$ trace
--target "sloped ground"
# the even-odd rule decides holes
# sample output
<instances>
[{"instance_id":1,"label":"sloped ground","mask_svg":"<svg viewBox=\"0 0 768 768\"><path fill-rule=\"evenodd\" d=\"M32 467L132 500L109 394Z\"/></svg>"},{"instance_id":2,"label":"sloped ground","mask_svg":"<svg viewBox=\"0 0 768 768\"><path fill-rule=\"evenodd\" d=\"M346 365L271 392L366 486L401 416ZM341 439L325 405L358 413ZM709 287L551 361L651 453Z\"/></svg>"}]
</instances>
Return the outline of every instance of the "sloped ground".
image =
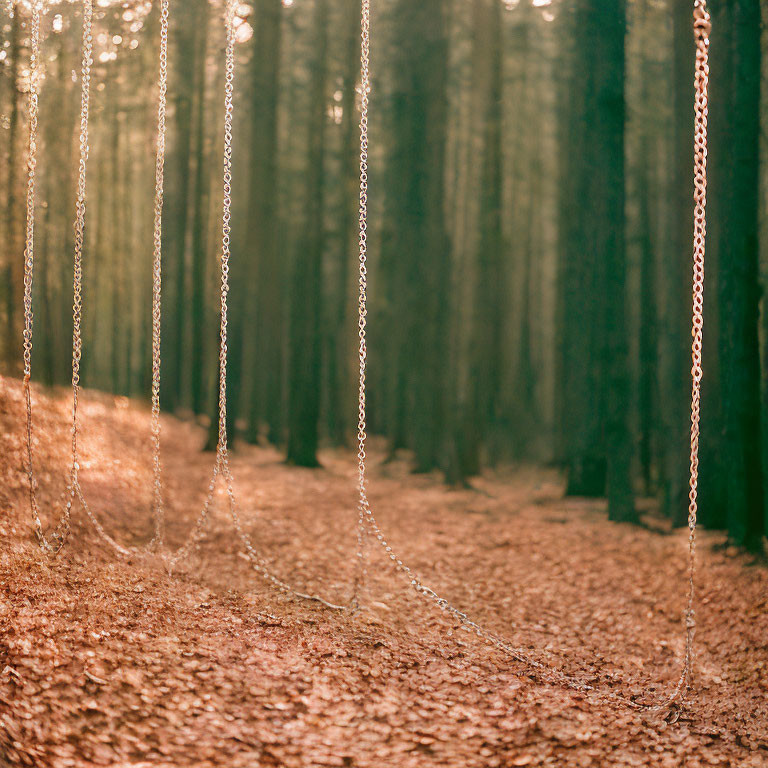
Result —
<instances>
[{"instance_id":1,"label":"sloped ground","mask_svg":"<svg viewBox=\"0 0 768 768\"><path fill-rule=\"evenodd\" d=\"M419 766L768 766L768 574L707 532L701 536L696 679L686 709L677 724L598 703L530 679L523 668L478 642L408 592L377 550L372 553L366 609L355 617L284 597L264 585L242 555L223 504L219 503L204 542L176 576L168 577L159 558L116 559L95 536L78 509L70 546L52 562L38 552L30 533L22 458L22 403L19 382L0 378L0 765L59 766ZM668 687L681 665L685 555L685 533L666 534L608 523L598 504L561 499L556 476L533 469L502 472L477 482L478 491L447 491L436 478L414 477L399 463L373 467L370 497L394 547L434 586L483 623L569 672L629 695L650 696ZM347 454L325 453L323 470L289 469L271 449L242 448L232 461L246 526L279 575L337 602L347 599L353 571L355 500L353 458ZM125 544L141 544L151 537L148 412L128 401L89 394L85 398L82 478L85 492L108 530ZM163 423L170 545L179 545L197 514L213 459L197 450L203 438L199 428L167 418ZM40 489L47 519L63 485L67 464L69 402L65 391L48 397L36 389L36 435Z\"/></svg>"}]
</instances>

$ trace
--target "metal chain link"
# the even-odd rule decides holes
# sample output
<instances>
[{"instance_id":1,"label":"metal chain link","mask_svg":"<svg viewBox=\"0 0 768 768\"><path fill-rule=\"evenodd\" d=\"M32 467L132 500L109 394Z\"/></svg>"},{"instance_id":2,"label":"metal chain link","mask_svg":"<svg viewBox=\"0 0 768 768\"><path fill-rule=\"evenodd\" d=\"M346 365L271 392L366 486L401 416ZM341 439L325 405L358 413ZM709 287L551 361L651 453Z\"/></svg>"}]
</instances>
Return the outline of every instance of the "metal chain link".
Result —
<instances>
[{"instance_id":1,"label":"metal chain link","mask_svg":"<svg viewBox=\"0 0 768 768\"><path fill-rule=\"evenodd\" d=\"M159 549L163 546L164 530L164 514L162 490L162 468L160 456L160 435L161 331L162 218L164 195L164 175L168 62L169 14L169 0L160 0L160 34L158 80L157 132L156 139L153 241L152 343L151 428L153 485L152 510L154 522L154 533L147 549ZM78 480L76 491L81 504L97 533L117 554L124 556L140 553L136 547L124 547L108 534L88 505ZM79 288L82 280L81 273L75 289L76 303L79 297ZM87 140L88 113L87 108L84 114L85 134ZM83 189L85 173L81 155ZM79 345L80 322L78 318L77 328ZM85 207L83 202L82 218L84 222Z\"/></svg>"},{"instance_id":2,"label":"metal chain link","mask_svg":"<svg viewBox=\"0 0 768 768\"><path fill-rule=\"evenodd\" d=\"M36 496L37 483L34 475L31 394L30 390L33 318L32 295L34 263L34 229L35 179L38 113L40 44L39 29L41 2L33 4L31 44L32 74L29 107L29 129L30 143L27 200L27 232L25 246L24 308L25 312L24 351L24 388L27 416L27 469L33 522L37 538L43 549L50 554L57 554L69 536L72 506L76 497L100 537L119 554L125 556L135 553L135 549L123 547L108 534L86 501L79 480L79 411L80 366L82 355L82 268L86 207L86 187L89 150L89 115L93 36L92 32L93 0L83 0L83 13L80 129L76 211L74 229L72 387L71 451L72 461L64 511L52 535L53 544L43 533ZM165 140L165 107L167 82L168 0L162 0L158 122L158 141L156 165L153 313L153 413L152 417L155 533L153 544L162 540L162 505L159 454L159 381L160 363L159 332L159 250Z\"/></svg>"},{"instance_id":3,"label":"metal chain link","mask_svg":"<svg viewBox=\"0 0 768 768\"><path fill-rule=\"evenodd\" d=\"M226 0L224 15L226 33L225 58L224 115L223 185L220 264L220 312L218 370L218 436L215 461L205 500L189 536L182 546L167 560L167 568L172 572L178 562L190 555L197 545L206 527L219 476L227 459L227 439L226 418L227 414L226 375L228 351L228 314L229 268L231 229L232 153L232 125L234 101L235 44L234 23L236 4L233 0Z\"/></svg>"},{"instance_id":4,"label":"metal chain link","mask_svg":"<svg viewBox=\"0 0 768 768\"><path fill-rule=\"evenodd\" d=\"M90 149L89 144L89 123L91 68L93 63L93 35L92 31L93 11L93 0L83 0L83 16L79 153L76 206L74 229L73 300L72 408L71 431L72 465L70 482L74 494L100 537L119 554L126 556L132 553L108 535L86 501L79 480L79 413L80 371L82 356L82 324L83 302L82 292L83 276L83 251L84 245L87 192L87 169ZM70 532L71 504L67 504L65 538Z\"/></svg>"},{"instance_id":5,"label":"metal chain link","mask_svg":"<svg viewBox=\"0 0 768 768\"><path fill-rule=\"evenodd\" d=\"M154 522L154 535L146 548L157 549L162 548L164 531L164 515L162 491L162 468L160 458L160 410L161 340L160 336L161 324L162 220L163 201L168 63L169 0L160 0L160 35L158 81L157 131L156 143L153 238L152 348L151 429L153 486L152 511ZM78 481L76 488L79 501L99 536L119 555L126 556L140 552L136 547L124 547L107 534L101 523L89 507ZM76 283L75 297L78 301L81 276ZM87 138L88 112L84 114L85 134ZM78 317L77 329L79 337L80 326Z\"/></svg>"},{"instance_id":6,"label":"metal chain link","mask_svg":"<svg viewBox=\"0 0 768 768\"><path fill-rule=\"evenodd\" d=\"M367 580L367 531L366 518L370 511L366 488L366 382L367 348L366 328L367 324L367 232L368 196L368 118L370 91L370 0L362 0L361 15L361 57L360 114L359 134L360 138L359 173L359 239L358 350L359 354L357 455L358 473L358 507L356 571L351 602L352 609L358 611Z\"/></svg>"},{"instance_id":7,"label":"metal chain link","mask_svg":"<svg viewBox=\"0 0 768 768\"><path fill-rule=\"evenodd\" d=\"M696 544L700 419L700 392L703 373L702 359L707 188L707 145L709 66L709 36L711 32L711 21L705 0L696 0L694 10L694 31L696 43L695 84L694 188L693 284L692 315L692 370L689 499L688 525L689 529L688 552L688 592L685 616L686 628L685 667L689 685L693 666L693 645L695 630L695 605Z\"/></svg>"},{"instance_id":8,"label":"metal chain link","mask_svg":"<svg viewBox=\"0 0 768 768\"><path fill-rule=\"evenodd\" d=\"M358 562L353 605L357 603L365 576L365 533L359 529L367 526L398 571L404 575L419 596L451 616L479 638L528 668L533 676L545 682L562 686L586 695L592 700L602 701L646 712L679 711L689 686L693 664L695 545L697 494L702 332L703 326L703 285L705 245L708 60L710 21L705 0L694 0L694 30L697 49L695 87L695 202L692 369L691 444L689 527L689 562L688 596L685 612L685 649L682 671L670 694L654 703L640 701L585 683L543 663L483 627L422 582L395 552L384 536L370 506L366 490L366 420L365 377L367 361L366 332L367 306L368 112L370 32L370 0L362 0L361 92L360 149L359 270L358 332L359 336L358 463L359 520L358 525Z\"/></svg>"},{"instance_id":9,"label":"metal chain link","mask_svg":"<svg viewBox=\"0 0 768 768\"><path fill-rule=\"evenodd\" d=\"M66 542L71 529L71 512L75 497L84 502L79 484L78 425L78 402L82 348L81 324L82 316L82 256L84 233L88 144L88 124L90 97L90 74L92 62L92 26L93 0L83 0L83 13L79 158L74 239L72 375L71 462L65 507L50 539L43 532L36 496L37 485L34 470L31 388L33 325L32 295L34 267L35 182L39 89L40 40L39 32L42 3L37 0L32 5L31 64L31 84L29 104L29 145L27 199L27 216L24 263L24 297L25 325L23 339L24 380L23 384L26 409L27 469L31 509L36 536L42 548L50 554L56 554ZM90 510L84 505L88 516L92 517Z\"/></svg>"},{"instance_id":10,"label":"metal chain link","mask_svg":"<svg viewBox=\"0 0 768 768\"><path fill-rule=\"evenodd\" d=\"M30 32L30 79L28 103L28 122L29 130L27 164L26 217L24 260L24 303L25 324L23 334L23 389L26 411L26 472L28 477L30 506L36 538L43 549L49 552L56 551L61 545L56 539L51 543L45 535L40 518L35 492L36 482L34 474L31 393L30 388L32 357L33 317L32 297L34 266L35 189L37 158L37 138L39 99L39 67L41 2L34 2L32 6ZM71 493L62 521L71 503L72 497Z\"/></svg>"},{"instance_id":11,"label":"metal chain link","mask_svg":"<svg viewBox=\"0 0 768 768\"><path fill-rule=\"evenodd\" d=\"M160 41L158 87L157 131L153 237L152 341L151 425L153 488L152 508L154 520L154 535L149 547L161 549L164 541L164 518L161 451L160 396L161 374L162 254L162 219L164 196L164 176L168 66L168 42L169 0L160 0Z\"/></svg>"},{"instance_id":12,"label":"metal chain link","mask_svg":"<svg viewBox=\"0 0 768 768\"><path fill-rule=\"evenodd\" d=\"M301 592L273 574L265 560L256 550L241 523L237 507L233 478L229 464L228 445L226 422L227 418L226 379L227 357L227 338L230 244L231 227L232 159L232 133L235 61L235 29L234 20L238 4L236 0L227 0L227 30L225 84L225 111L222 228L219 379L219 437L217 449L218 466L225 479L229 510L235 529L256 572L283 593L305 600L314 601L336 610L344 610L346 606L334 604L318 596Z\"/></svg>"}]
</instances>

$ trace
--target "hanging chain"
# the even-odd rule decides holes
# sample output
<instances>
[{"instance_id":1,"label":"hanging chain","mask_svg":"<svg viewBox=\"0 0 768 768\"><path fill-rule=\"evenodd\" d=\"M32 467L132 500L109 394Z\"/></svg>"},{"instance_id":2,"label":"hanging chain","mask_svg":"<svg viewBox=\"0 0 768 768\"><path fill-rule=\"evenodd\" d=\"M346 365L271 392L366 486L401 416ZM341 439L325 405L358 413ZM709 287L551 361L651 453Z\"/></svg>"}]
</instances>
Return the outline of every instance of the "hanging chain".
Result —
<instances>
[{"instance_id":1,"label":"hanging chain","mask_svg":"<svg viewBox=\"0 0 768 768\"><path fill-rule=\"evenodd\" d=\"M90 76L92 61L92 0L83 0L83 13L79 158L76 210L74 230L73 311L72 378L71 465L64 510L52 535L53 543L43 533L36 496L36 481L34 471L31 394L30 388L33 329L32 297L34 266L35 180L39 91L40 25L41 2L36 0L32 7L31 64L31 84L29 106L29 147L27 197L27 220L25 246L24 307L25 314L24 343L24 395L26 407L27 469L29 482L30 502L36 536L43 549L52 555L59 551L69 535L72 505L76 497L84 502L78 479L79 471L78 438L79 433L78 410L82 340L81 331L82 309L82 257L84 234L86 198L86 174L88 154L88 126L90 95Z\"/></svg>"},{"instance_id":2,"label":"hanging chain","mask_svg":"<svg viewBox=\"0 0 768 768\"><path fill-rule=\"evenodd\" d=\"M167 569L172 572L178 563L193 552L200 540L206 527L214 497L218 478L226 465L226 474L230 476L227 458L227 433L226 422L227 412L226 377L228 350L228 316L229 266L231 231L232 153L232 122L234 107L235 40L234 23L236 3L232 0L226 0L224 15L226 32L225 56L224 121L223 186L220 265L220 311L218 371L218 403L217 407L218 435L215 462L203 505L187 539L167 561Z\"/></svg>"},{"instance_id":3,"label":"hanging chain","mask_svg":"<svg viewBox=\"0 0 768 768\"><path fill-rule=\"evenodd\" d=\"M422 582L395 552L384 536L371 509L366 493L366 404L365 379L367 359L366 334L367 306L367 216L368 194L368 116L370 29L370 0L362 0L361 75L359 251L359 272L358 329L359 337L358 462L359 519L358 528L358 562L353 605L357 602L365 575L365 530L366 526L380 544L398 572L404 575L419 596L446 613L479 638L528 668L535 677L545 682L566 687L587 695L592 699L620 705L639 711L658 712L679 710L690 683L693 660L696 497L698 470L698 451L703 313L703 286L705 241L708 58L710 22L705 0L695 0L694 27L696 46L695 157L695 202L692 367L691 448L689 525L689 566L688 595L685 613L685 650L682 671L670 694L658 702L650 703L634 700L580 681L531 657L527 651L513 646L497 635L487 630Z\"/></svg>"},{"instance_id":4,"label":"hanging chain","mask_svg":"<svg viewBox=\"0 0 768 768\"><path fill-rule=\"evenodd\" d=\"M370 0L362 0L361 37L360 127L359 188L359 240L358 349L359 355L357 456L358 470L358 506L356 570L351 605L354 611L358 609L367 580L367 531L366 518L370 513L366 487L366 382L367 348L366 330L367 320L367 227L368 205L368 119L370 88Z\"/></svg>"},{"instance_id":5,"label":"hanging chain","mask_svg":"<svg viewBox=\"0 0 768 768\"><path fill-rule=\"evenodd\" d=\"M52 555L60 551L71 531L71 514L73 503L77 499L100 537L120 555L131 555L133 550L125 548L108 535L86 501L79 480L79 407L80 367L82 356L82 266L85 225L87 168L89 152L89 122L90 90L93 44L92 24L93 16L93 0L83 0L83 9L80 125L79 130L79 156L74 234L71 450L71 462L64 509L49 540L43 531L36 494L37 484L34 469L31 386L33 335L33 303L35 200L35 181L39 103L40 21L42 2L36 0L32 7L30 47L31 51L30 72L28 180L27 184L25 249L24 254L24 302L25 324L23 336L24 392L26 411L26 447L30 505L36 537L43 550ZM162 40L166 42L161 47L161 81L167 72L166 62L168 19L167 0L163 0L164 9L161 15ZM163 84L158 123L164 128L165 104L165 88ZM159 163L160 205L162 201L162 159ZM159 348L153 358L153 386L155 382L155 362L159 360ZM164 135L159 141L158 154L164 150ZM155 471L156 497L160 474ZM153 420L153 437L160 434Z\"/></svg>"},{"instance_id":6,"label":"hanging chain","mask_svg":"<svg viewBox=\"0 0 768 768\"><path fill-rule=\"evenodd\" d=\"M81 71L81 101L79 139L79 154L74 232L73 295L72 402L71 437L72 461L70 480L72 494L66 508L66 519L65 538L70 529L71 503L75 495L87 516L102 539L120 554L129 555L130 551L119 544L107 533L87 503L79 481L79 412L80 372L82 356L83 270L83 258L87 193L87 169L90 149L89 144L89 123L91 68L93 63L93 35L92 31L93 11L93 0L83 0L82 62Z\"/></svg>"},{"instance_id":7,"label":"hanging chain","mask_svg":"<svg viewBox=\"0 0 768 768\"><path fill-rule=\"evenodd\" d=\"M26 218L24 261L24 306L25 322L23 334L23 389L26 412L26 470L28 479L30 506L35 534L41 547L50 553L55 551L64 543L54 539L53 545L43 532L36 496L36 481L34 471L31 393L33 322L34 318L32 300L34 265L35 192L37 157L37 139L39 100L40 35L41 1L32 4L30 39L30 79L28 103L28 118L29 134L27 163ZM66 521L72 500L71 492L61 522Z\"/></svg>"},{"instance_id":8,"label":"hanging chain","mask_svg":"<svg viewBox=\"0 0 768 768\"><path fill-rule=\"evenodd\" d=\"M228 346L228 316L229 270L231 231L232 153L234 81L235 65L235 39L234 26L235 4L234 0L227 0L226 13L225 86L223 188L220 265L221 271L220 298L220 325L218 411L218 428L217 461L221 465L227 456L227 387L226 378Z\"/></svg>"},{"instance_id":9,"label":"hanging chain","mask_svg":"<svg viewBox=\"0 0 768 768\"><path fill-rule=\"evenodd\" d=\"M152 271L153 276L152 299L152 371L151 394L151 433L153 488L151 505L154 522L154 534L146 548L162 549L164 536L164 517L162 475L160 452L161 443L160 404L161 362L162 262L162 217L164 197L164 174L166 131L166 112L168 68L169 0L160 0L160 34L158 80L157 132L156 141ZM83 508L100 537L118 554L124 556L138 553L137 548L125 548L108 535L98 519L91 511L78 482L76 486L78 497Z\"/></svg>"},{"instance_id":10,"label":"hanging chain","mask_svg":"<svg viewBox=\"0 0 768 768\"><path fill-rule=\"evenodd\" d=\"M240 520L237 508L233 477L229 463L227 429L227 388L226 379L228 343L227 335L231 225L232 185L232 135L235 59L235 28L234 21L238 4L235 0L228 0L226 24L227 34L225 76L225 106L222 231L220 318L219 383L219 414L217 456L217 467L225 479L229 510L235 529L256 572L283 593L305 600L314 601L336 610L343 610L344 606L333 604L320 597L298 591L272 573L267 563L254 547Z\"/></svg>"},{"instance_id":11,"label":"hanging chain","mask_svg":"<svg viewBox=\"0 0 768 768\"><path fill-rule=\"evenodd\" d=\"M162 215L164 196L164 174L168 64L169 0L160 0L160 35L158 81L157 134L156 140L153 241L152 342L151 427L153 487L152 502L152 511L154 522L154 534L147 548L162 548L164 533L164 515L162 489L162 467L160 457L160 431L161 329ZM75 302L78 314L76 323L78 356L76 367L73 360L73 379L79 370L80 342L80 321L81 307L80 292L82 273L78 266L82 253L82 232L85 210L85 166L87 158L88 114L87 108L81 121L81 168L78 190L83 192L82 215L79 219L81 231L79 253L76 247L76 261ZM74 486L80 503L99 536L119 555L126 556L137 554L137 549L124 547L108 534L87 503L78 480ZM92 41L89 22L88 58L90 62ZM86 141L86 152L82 153L83 135ZM86 42L84 36L84 62L85 58ZM92 0L86 0L86 5L92 5ZM80 199L78 195L78 212Z\"/></svg>"},{"instance_id":12,"label":"hanging chain","mask_svg":"<svg viewBox=\"0 0 768 768\"><path fill-rule=\"evenodd\" d=\"M163 544L164 528L163 491L162 485L160 401L161 367L162 251L162 217L164 197L164 175L168 65L168 40L169 0L161 0L160 13L160 42L158 88L157 129L155 172L154 221L153 232L153 283L152 306L152 372L151 395L151 426L153 491L152 508L154 519L154 535L149 547L161 548Z\"/></svg>"},{"instance_id":13,"label":"hanging chain","mask_svg":"<svg viewBox=\"0 0 768 768\"><path fill-rule=\"evenodd\" d=\"M228 316L229 266L231 231L232 151L232 142L234 99L235 47L234 22L236 3L232 0L227 0L224 13L226 34L225 56L224 117L223 187L220 268L220 311L218 373L218 436L215 461L204 504L187 540L168 560L168 568L171 572L180 560L191 554L199 541L207 524L218 478L226 464L228 474L227 435L226 423L227 411L226 376L228 349Z\"/></svg>"},{"instance_id":14,"label":"hanging chain","mask_svg":"<svg viewBox=\"0 0 768 768\"><path fill-rule=\"evenodd\" d=\"M164 516L162 493L162 469L160 459L160 412L159 401L161 364L160 345L161 312L162 222L165 146L165 120L166 116L168 32L169 26L169 0L160 0L160 34L158 86L157 135L155 175L153 238L152 352L152 395L151 428L153 485L152 510L154 521L154 535L147 548L160 548L163 542ZM76 226L80 230L79 247L76 235L75 281L76 333L77 366L73 357L73 382L77 374L79 380L79 364L81 351L80 330L82 269L80 265L82 256L82 235L85 213L85 172L87 161L88 112L87 105L81 117L81 157L78 187L78 222ZM119 555L126 556L137 554L137 549L124 547L108 534L86 501L79 480L75 478L75 490L80 503L99 536ZM91 62L92 38L90 31L90 16L93 11L89 11L89 37L87 43L84 35L84 61ZM92 0L86 0L85 5L92 7ZM76 403L77 393L75 389L74 399ZM91 73L88 66L88 79Z\"/></svg>"},{"instance_id":15,"label":"hanging chain","mask_svg":"<svg viewBox=\"0 0 768 768\"><path fill-rule=\"evenodd\" d=\"M706 0L696 0L694 10L694 30L696 45L695 84L694 187L693 285L692 316L692 367L689 500L688 525L689 529L688 548L688 592L685 616L686 629L685 662L686 681L689 685L693 662L693 645L695 629L695 610L696 537L700 420L700 394L702 374L702 359L706 218L708 99L709 69L709 37L711 30L711 20L706 5Z\"/></svg>"},{"instance_id":16,"label":"hanging chain","mask_svg":"<svg viewBox=\"0 0 768 768\"><path fill-rule=\"evenodd\" d=\"M80 367L82 355L82 264L85 224L87 165L89 153L89 121L90 87L93 42L92 27L93 0L84 0L83 9L83 53L81 79L81 102L78 175L74 240L73 340L72 388L73 392L72 421L72 447L73 463L72 480L74 485L78 484L79 463L78 458L78 404L80 384Z\"/></svg>"}]
</instances>

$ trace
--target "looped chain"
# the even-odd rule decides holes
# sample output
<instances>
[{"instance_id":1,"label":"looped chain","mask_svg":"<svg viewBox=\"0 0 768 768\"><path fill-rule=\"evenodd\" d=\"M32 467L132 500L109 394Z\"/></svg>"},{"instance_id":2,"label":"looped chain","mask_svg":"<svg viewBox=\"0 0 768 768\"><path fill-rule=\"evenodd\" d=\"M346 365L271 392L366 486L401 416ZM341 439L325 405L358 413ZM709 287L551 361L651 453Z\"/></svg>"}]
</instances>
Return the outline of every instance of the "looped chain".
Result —
<instances>
[{"instance_id":1,"label":"looped chain","mask_svg":"<svg viewBox=\"0 0 768 768\"><path fill-rule=\"evenodd\" d=\"M395 552L382 533L368 501L366 490L366 417L365 378L367 358L366 337L367 300L368 117L370 21L370 0L362 0L360 158L359 261L358 331L359 335L358 464L359 517L358 528L358 564L353 602L356 606L365 578L365 544L366 528L375 537L398 572L404 575L410 586L419 596L450 615L466 629L526 667L540 680L587 694L591 700L603 701L646 712L674 711L680 707L689 686L693 661L695 548L697 504L698 452L700 410L700 384L702 373L703 285L705 246L706 174L708 63L710 21L705 0L695 0L694 25L697 46L695 88L695 202L693 311L690 492L689 497L689 578L685 620L685 650L682 671L670 694L655 703L642 702L587 684L539 661L474 621L431 588L426 586Z\"/></svg>"},{"instance_id":2,"label":"looped chain","mask_svg":"<svg viewBox=\"0 0 768 768\"><path fill-rule=\"evenodd\" d=\"M42 2L35 0L32 7L31 36L31 79L29 105L29 146L24 267L24 395L26 410L27 473L34 530L39 544L50 555L56 555L64 545L71 531L71 510L77 499L99 536L117 553L126 557L134 551L122 546L108 534L87 503L79 479L79 398L82 351L82 310L83 251L85 230L87 169L89 156L89 119L91 68L93 63L93 0L83 0L81 95L79 134L79 156L74 228L71 447L71 464L63 511L49 539L43 531L36 494L37 485L34 468L31 390L31 365L33 338L33 308L32 304L34 263L35 181L39 96L40 26ZM155 221L155 257L156 289L153 293L153 330L159 323L159 222L162 206L165 112L167 79L168 0L161 0L160 102L158 109L158 143L156 169ZM153 426L155 495L153 504L155 513L155 540L162 538L159 453L159 405L156 401L159 393L159 334L153 341Z\"/></svg>"},{"instance_id":3,"label":"looped chain","mask_svg":"<svg viewBox=\"0 0 768 768\"><path fill-rule=\"evenodd\" d=\"M265 559L257 551L242 524L238 510L233 478L229 462L227 430L227 383L226 379L228 350L228 297L230 288L231 224L232 192L232 154L235 62L235 30L234 21L238 4L233 0L227 0L225 22L226 28L224 112L223 192L222 209L220 271L220 292L218 436L216 459L205 502L189 538L168 561L168 567L171 571L180 559L191 553L201 537L207 521L219 474L224 478L229 512L236 532L255 572L263 579L283 593L305 600L314 601L336 610L345 610L346 606L337 605L317 596L298 591L285 581L274 575Z\"/></svg>"},{"instance_id":4,"label":"looped chain","mask_svg":"<svg viewBox=\"0 0 768 768\"><path fill-rule=\"evenodd\" d=\"M34 466L31 391L33 324L33 306L35 182L39 94L40 38L40 21L42 1L34 0L32 7L31 38L31 78L29 106L29 149L26 211L27 215L24 262L24 305L25 317L23 359L24 367L24 395L26 410L27 471L29 483L30 504L36 537L42 548L50 554L56 554L65 543L70 533L71 510L76 497L82 503L88 516L93 517L85 502L79 484L78 436L79 432L78 407L82 350L81 322L82 318L82 258L84 235L86 200L86 175L88 155L88 128L93 37L92 30L93 0L83 0L80 131L79 136L79 158L74 236L72 374L71 461L65 506L50 540L43 531L36 496L36 482Z\"/></svg>"},{"instance_id":5,"label":"looped chain","mask_svg":"<svg viewBox=\"0 0 768 768\"><path fill-rule=\"evenodd\" d=\"M79 481L78 414L82 344L82 264L85 226L90 91L93 39L92 30L93 0L83 0L80 134L74 244L71 463L64 510L51 536L44 535L36 494L37 483L34 471L31 390L31 369L33 338L33 308L35 175L37 159L37 130L38 126L41 0L32 3L29 117L29 140L24 263L24 301L25 325L23 334L24 388L26 420L27 468L30 504L36 538L43 550L52 555L59 552L69 536L72 505L77 499L100 538L119 555L126 556L139 553L137 549L124 547L108 534L87 503ZM297 590L273 574L250 540L239 519L227 449L226 420L227 409L226 390L227 336L232 190L232 134L234 86L236 1L227 0L225 19L227 34L225 73L225 109L221 270L221 312L219 366L219 435L216 460L204 504L187 539L170 557L164 556L169 570L193 551L206 526L219 474L224 476L230 511L236 531L256 572L283 592L339 610L343 607ZM162 233L168 57L169 0L160 0L160 34L153 237L152 362L152 405L151 428L153 479L152 509L154 521L154 534L149 546L162 551L164 535L164 515L160 450L161 317L162 305Z\"/></svg>"}]
</instances>

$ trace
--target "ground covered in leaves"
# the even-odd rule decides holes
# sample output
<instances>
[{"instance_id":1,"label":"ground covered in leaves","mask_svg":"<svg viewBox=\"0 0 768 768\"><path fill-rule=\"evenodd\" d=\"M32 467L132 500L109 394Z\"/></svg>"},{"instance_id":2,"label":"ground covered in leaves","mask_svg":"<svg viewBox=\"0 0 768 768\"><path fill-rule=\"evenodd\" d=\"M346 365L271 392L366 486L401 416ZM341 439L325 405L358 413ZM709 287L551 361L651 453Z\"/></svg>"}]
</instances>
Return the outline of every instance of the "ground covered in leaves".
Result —
<instances>
[{"instance_id":1,"label":"ground covered in leaves","mask_svg":"<svg viewBox=\"0 0 768 768\"><path fill-rule=\"evenodd\" d=\"M0 766L368 766L372 767L609 766L768 766L768 572L706 532L701 535L696 673L692 693L677 723L598 702L531 678L525 668L480 643L410 593L379 551L372 552L364 610L353 616L285 597L264 584L243 556L221 499L199 550L170 577L157 555L118 559L103 546L78 509L69 546L53 561L41 555L30 534L22 453L23 409L19 383L0 378ZM598 503L563 499L557 475L539 469L511 469L486 476L472 490L448 491L437 477L411 476L405 463L374 461L369 495L393 546L430 584L479 621L567 673L629 696L654 698L669 689L681 665L686 534L611 524ZM278 575L338 603L347 600L354 570L355 463L348 453L324 453L319 471L286 467L272 449L244 447L235 452L233 465L245 526ZM84 397L82 483L88 499L109 532L126 544L140 546L151 538L148 412L124 400L89 394ZM169 547L181 544L202 502L213 458L200 452L201 428L166 417L163 424ZM36 440L41 499L48 524L66 476L69 404L65 392L48 395L36 389Z\"/></svg>"}]
</instances>

